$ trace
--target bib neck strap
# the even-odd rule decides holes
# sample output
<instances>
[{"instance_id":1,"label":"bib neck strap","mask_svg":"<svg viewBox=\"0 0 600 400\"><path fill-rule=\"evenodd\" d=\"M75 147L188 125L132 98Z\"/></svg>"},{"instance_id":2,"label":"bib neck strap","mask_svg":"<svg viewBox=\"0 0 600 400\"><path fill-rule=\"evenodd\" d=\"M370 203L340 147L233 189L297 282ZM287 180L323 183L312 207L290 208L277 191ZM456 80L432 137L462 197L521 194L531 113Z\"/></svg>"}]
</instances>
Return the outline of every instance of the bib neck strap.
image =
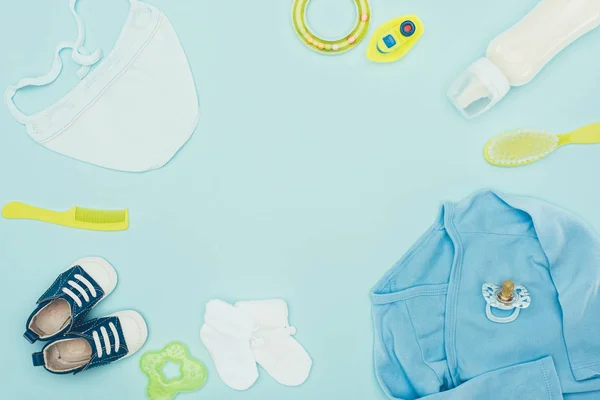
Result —
<instances>
[{"instance_id":1,"label":"bib neck strap","mask_svg":"<svg viewBox=\"0 0 600 400\"><path fill-rule=\"evenodd\" d=\"M58 77L62 69L62 61L60 57L60 51L70 48L72 60L81 66L76 73L79 79L85 78L91 69L102 57L102 53L100 49L96 49L91 53L83 47L86 33L85 26L81 17L76 10L76 6L77 0L69 0L70 9L77 24L78 32L77 39L73 42L61 42L56 49L53 63L50 71L43 75L35 77L29 77L21 79L17 84L9 86L5 93L5 101L12 116L18 121L25 124L30 117L21 111L14 103L14 97L19 89L30 86L43 86L53 83ZM129 0L132 8L138 3L138 0Z\"/></svg>"},{"instance_id":2,"label":"bib neck strap","mask_svg":"<svg viewBox=\"0 0 600 400\"><path fill-rule=\"evenodd\" d=\"M77 0L70 0L70 9L76 21L78 29L78 35L76 40L72 45L72 58L74 61L82 66L77 72L78 77L81 79L87 75L92 65L99 61L102 57L102 53L100 49L96 49L92 54L89 54L86 49L83 48L86 33L84 24L82 19L76 10L76 6Z\"/></svg>"}]
</instances>

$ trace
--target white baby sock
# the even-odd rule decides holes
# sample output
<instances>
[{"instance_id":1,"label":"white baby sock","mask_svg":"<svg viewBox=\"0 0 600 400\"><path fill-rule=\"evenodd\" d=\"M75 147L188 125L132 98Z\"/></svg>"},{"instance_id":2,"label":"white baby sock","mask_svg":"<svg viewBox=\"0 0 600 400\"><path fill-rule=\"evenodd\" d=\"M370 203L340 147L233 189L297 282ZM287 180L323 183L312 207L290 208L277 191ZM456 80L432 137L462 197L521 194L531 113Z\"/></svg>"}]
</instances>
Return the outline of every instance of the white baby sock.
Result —
<instances>
[{"instance_id":1,"label":"white baby sock","mask_svg":"<svg viewBox=\"0 0 600 400\"><path fill-rule=\"evenodd\" d=\"M304 348L292 337L296 332L294 327L289 326L287 305L284 300L276 299L270 300L236 302L235 307L251 316L254 320L255 328L252 341L252 349L256 362L268 372L275 380L284 385L291 386L297 386L303 383L308 377L312 364L312 360Z\"/></svg>"},{"instance_id":2,"label":"white baby sock","mask_svg":"<svg viewBox=\"0 0 600 400\"><path fill-rule=\"evenodd\" d=\"M258 377L258 371L250 345L254 324L250 317L244 312L221 300L212 300L207 303L204 319L204 324L201 329L200 335L203 343L210 353L220 377L225 384L236 390L245 390L252 386Z\"/></svg>"}]
</instances>

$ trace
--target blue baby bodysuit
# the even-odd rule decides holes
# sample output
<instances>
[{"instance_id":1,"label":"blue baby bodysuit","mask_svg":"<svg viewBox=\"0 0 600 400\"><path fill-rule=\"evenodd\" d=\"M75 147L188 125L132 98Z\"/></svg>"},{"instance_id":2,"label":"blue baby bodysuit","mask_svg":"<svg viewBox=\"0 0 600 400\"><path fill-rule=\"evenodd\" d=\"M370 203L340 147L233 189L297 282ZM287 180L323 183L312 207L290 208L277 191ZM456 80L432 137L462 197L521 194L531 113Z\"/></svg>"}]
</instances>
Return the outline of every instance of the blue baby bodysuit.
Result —
<instances>
[{"instance_id":1,"label":"blue baby bodysuit","mask_svg":"<svg viewBox=\"0 0 600 400\"><path fill-rule=\"evenodd\" d=\"M413 247L377 284L372 294L375 337L374 352L376 376L389 398L407 400L425 398L435 400L497 399L516 398L527 400L555 399L582 400L600 399L600 240L582 221L567 211L538 200L500 194L488 191L473 196L457 204L444 204L437 220ZM486 301L481 293L484 282L500 286L505 279L526 287L530 297L530 306L521 310L515 321L508 323L495 323L486 316ZM504 317L511 311L495 310L494 314Z\"/></svg>"}]
</instances>

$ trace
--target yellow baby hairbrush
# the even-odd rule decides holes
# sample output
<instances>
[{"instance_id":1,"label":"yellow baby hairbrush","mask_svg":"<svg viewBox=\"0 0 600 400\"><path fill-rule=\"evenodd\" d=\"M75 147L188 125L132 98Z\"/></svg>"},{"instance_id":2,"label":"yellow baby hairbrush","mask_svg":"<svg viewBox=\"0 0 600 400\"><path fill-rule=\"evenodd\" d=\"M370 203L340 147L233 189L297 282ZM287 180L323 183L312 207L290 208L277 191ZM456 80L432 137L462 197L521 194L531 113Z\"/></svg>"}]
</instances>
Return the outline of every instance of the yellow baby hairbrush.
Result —
<instances>
[{"instance_id":1,"label":"yellow baby hairbrush","mask_svg":"<svg viewBox=\"0 0 600 400\"><path fill-rule=\"evenodd\" d=\"M566 134L555 134L541 130L525 129L511 131L497 136L489 141L484 148L484 157L490 164L498 166L511 167L520 166L530 164L547 156L559 147L569 144L587 144L600 143L600 123L593 123Z\"/></svg>"},{"instance_id":2,"label":"yellow baby hairbrush","mask_svg":"<svg viewBox=\"0 0 600 400\"><path fill-rule=\"evenodd\" d=\"M128 210L100 210L78 207L74 207L67 211L63 212L58 212L32 206L18 202L11 202L6 204L2 211L3 217L10 219L26 219L42 221L68 227L91 230L102 231L118 231L127 230L129 223Z\"/></svg>"}]
</instances>

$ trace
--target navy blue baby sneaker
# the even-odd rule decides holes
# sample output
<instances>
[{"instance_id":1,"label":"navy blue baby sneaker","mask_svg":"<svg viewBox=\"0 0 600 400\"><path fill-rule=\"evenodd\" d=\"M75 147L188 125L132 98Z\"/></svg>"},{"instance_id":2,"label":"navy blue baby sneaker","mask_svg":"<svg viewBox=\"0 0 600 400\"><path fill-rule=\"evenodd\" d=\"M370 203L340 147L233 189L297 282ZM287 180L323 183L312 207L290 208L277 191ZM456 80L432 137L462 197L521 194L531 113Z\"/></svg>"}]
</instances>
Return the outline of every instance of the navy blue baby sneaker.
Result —
<instances>
[{"instance_id":1,"label":"navy blue baby sneaker","mask_svg":"<svg viewBox=\"0 0 600 400\"><path fill-rule=\"evenodd\" d=\"M81 320L88 314L90 310L109 295L115 288L118 280L116 271L105 259L97 257L81 258L59 276L46 292L41 296L37 303L38 305L27 320L24 337L31 343L41 340L48 341L68 333Z\"/></svg>"},{"instance_id":2,"label":"navy blue baby sneaker","mask_svg":"<svg viewBox=\"0 0 600 400\"><path fill-rule=\"evenodd\" d=\"M44 366L46 370L55 374L66 374L71 373L76 374L95 367L102 366L129 357L139 350L145 343L148 335L147 326L142 316L135 311L122 311L111 315L74 325L69 333L46 344L41 352L33 354L33 365L38 366Z\"/></svg>"}]
</instances>

